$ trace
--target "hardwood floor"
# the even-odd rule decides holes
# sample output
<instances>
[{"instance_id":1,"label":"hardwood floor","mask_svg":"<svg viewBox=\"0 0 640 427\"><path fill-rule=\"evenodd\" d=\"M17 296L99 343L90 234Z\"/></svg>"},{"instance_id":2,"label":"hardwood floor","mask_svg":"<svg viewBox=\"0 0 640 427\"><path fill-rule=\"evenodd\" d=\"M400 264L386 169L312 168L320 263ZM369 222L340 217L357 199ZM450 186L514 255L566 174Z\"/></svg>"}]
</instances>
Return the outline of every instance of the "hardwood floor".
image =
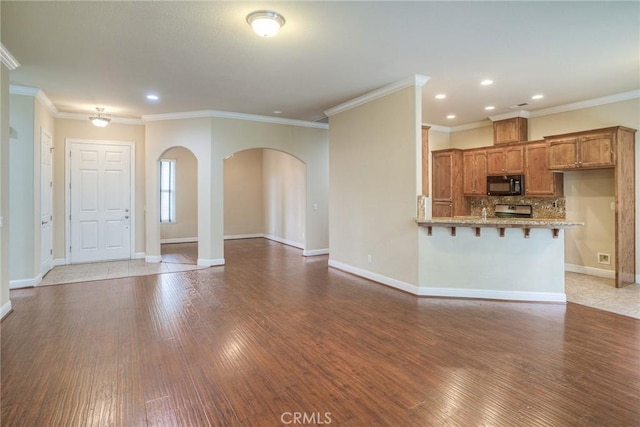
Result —
<instances>
[{"instance_id":1,"label":"hardwood floor","mask_svg":"<svg viewBox=\"0 0 640 427\"><path fill-rule=\"evenodd\" d=\"M189 264L196 265L198 256L197 249L197 243L170 243L170 244L161 244L162 262L166 263Z\"/></svg>"},{"instance_id":2,"label":"hardwood floor","mask_svg":"<svg viewBox=\"0 0 640 427\"><path fill-rule=\"evenodd\" d=\"M640 320L575 304L547 304L418 298L327 267L327 257L302 258L300 250L262 239L226 241L225 267L10 291L14 310L1 324L1 420L3 426L143 426L147 425L228 426L329 425L343 426L640 426Z\"/></svg>"}]
</instances>

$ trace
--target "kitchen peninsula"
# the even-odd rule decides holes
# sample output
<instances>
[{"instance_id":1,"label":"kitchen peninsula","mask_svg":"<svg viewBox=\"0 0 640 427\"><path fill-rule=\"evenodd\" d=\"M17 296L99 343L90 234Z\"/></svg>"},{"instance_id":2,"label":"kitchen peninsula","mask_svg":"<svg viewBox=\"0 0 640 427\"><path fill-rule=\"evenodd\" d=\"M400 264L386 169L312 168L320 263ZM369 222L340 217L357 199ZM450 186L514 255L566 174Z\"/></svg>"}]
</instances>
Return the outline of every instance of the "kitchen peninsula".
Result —
<instances>
[{"instance_id":1,"label":"kitchen peninsula","mask_svg":"<svg viewBox=\"0 0 640 427\"><path fill-rule=\"evenodd\" d=\"M506 218L474 216L464 216L425 218L424 209L419 209L418 217L420 250L420 289L422 295L531 301L566 302L564 287L564 229L582 225L584 223L557 218ZM419 196L419 206L424 206L426 200Z\"/></svg>"}]
</instances>

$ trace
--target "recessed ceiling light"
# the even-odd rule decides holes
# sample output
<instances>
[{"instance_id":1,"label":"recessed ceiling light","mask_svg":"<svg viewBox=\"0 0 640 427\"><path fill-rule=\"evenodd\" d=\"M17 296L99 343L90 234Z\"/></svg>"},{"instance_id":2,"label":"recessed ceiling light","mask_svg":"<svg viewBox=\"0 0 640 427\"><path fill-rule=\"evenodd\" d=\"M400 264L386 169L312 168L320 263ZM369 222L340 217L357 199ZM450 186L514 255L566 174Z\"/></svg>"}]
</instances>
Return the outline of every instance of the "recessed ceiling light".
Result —
<instances>
[{"instance_id":1,"label":"recessed ceiling light","mask_svg":"<svg viewBox=\"0 0 640 427\"><path fill-rule=\"evenodd\" d=\"M274 110L273 113L276 114L281 114L284 112L281 110Z\"/></svg>"},{"instance_id":2,"label":"recessed ceiling light","mask_svg":"<svg viewBox=\"0 0 640 427\"><path fill-rule=\"evenodd\" d=\"M450 114L445 117L448 119L452 119L456 118L456 115L454 114Z\"/></svg>"},{"instance_id":3,"label":"recessed ceiling light","mask_svg":"<svg viewBox=\"0 0 640 427\"><path fill-rule=\"evenodd\" d=\"M481 85L486 86L493 84L493 80L489 79L485 79L480 82Z\"/></svg>"},{"instance_id":4,"label":"recessed ceiling light","mask_svg":"<svg viewBox=\"0 0 640 427\"><path fill-rule=\"evenodd\" d=\"M157 101L159 100L159 96L154 94L148 94L147 96L146 94L146 99L150 101Z\"/></svg>"},{"instance_id":5,"label":"recessed ceiling light","mask_svg":"<svg viewBox=\"0 0 640 427\"><path fill-rule=\"evenodd\" d=\"M531 97L531 99L536 100L541 99L545 96L541 94L536 94Z\"/></svg>"},{"instance_id":6,"label":"recessed ceiling light","mask_svg":"<svg viewBox=\"0 0 640 427\"><path fill-rule=\"evenodd\" d=\"M487 106L486 105L485 110L493 110L496 108L493 106Z\"/></svg>"},{"instance_id":7,"label":"recessed ceiling light","mask_svg":"<svg viewBox=\"0 0 640 427\"><path fill-rule=\"evenodd\" d=\"M447 95L442 93L440 94L438 94L434 97L437 99L445 99Z\"/></svg>"}]
</instances>

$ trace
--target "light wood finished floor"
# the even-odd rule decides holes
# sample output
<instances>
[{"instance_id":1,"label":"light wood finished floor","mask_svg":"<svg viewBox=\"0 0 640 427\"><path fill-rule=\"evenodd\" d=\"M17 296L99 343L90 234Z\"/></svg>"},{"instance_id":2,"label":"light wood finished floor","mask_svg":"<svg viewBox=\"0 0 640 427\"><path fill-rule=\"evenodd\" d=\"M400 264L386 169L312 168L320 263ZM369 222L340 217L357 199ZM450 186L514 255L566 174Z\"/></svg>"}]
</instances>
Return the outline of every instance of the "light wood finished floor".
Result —
<instances>
[{"instance_id":1,"label":"light wood finished floor","mask_svg":"<svg viewBox=\"0 0 640 427\"><path fill-rule=\"evenodd\" d=\"M327 257L302 258L299 250L262 239L227 241L225 248L226 267L11 291L14 312L1 323L1 426L268 426L291 425L296 412L319 425L359 426L640 426L640 320L575 304L545 304L418 298L326 267Z\"/></svg>"}]
</instances>

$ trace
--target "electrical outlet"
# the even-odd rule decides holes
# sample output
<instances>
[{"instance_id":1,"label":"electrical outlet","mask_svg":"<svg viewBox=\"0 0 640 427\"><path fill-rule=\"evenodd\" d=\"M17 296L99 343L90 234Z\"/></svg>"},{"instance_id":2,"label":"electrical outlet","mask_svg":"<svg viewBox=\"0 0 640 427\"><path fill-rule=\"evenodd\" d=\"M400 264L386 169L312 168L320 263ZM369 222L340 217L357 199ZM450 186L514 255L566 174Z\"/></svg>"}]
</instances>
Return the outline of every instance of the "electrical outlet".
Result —
<instances>
[{"instance_id":1,"label":"electrical outlet","mask_svg":"<svg viewBox=\"0 0 640 427\"><path fill-rule=\"evenodd\" d=\"M370 254L368 254L367 257L368 262L371 263L372 261L372 255Z\"/></svg>"},{"instance_id":2,"label":"electrical outlet","mask_svg":"<svg viewBox=\"0 0 640 427\"><path fill-rule=\"evenodd\" d=\"M610 265L610 254L604 253L597 253L598 263L603 264Z\"/></svg>"},{"instance_id":3,"label":"electrical outlet","mask_svg":"<svg viewBox=\"0 0 640 427\"><path fill-rule=\"evenodd\" d=\"M610 210L615 211L615 202L611 202L610 205Z\"/></svg>"},{"instance_id":4,"label":"electrical outlet","mask_svg":"<svg viewBox=\"0 0 640 427\"><path fill-rule=\"evenodd\" d=\"M318 204L313 204L313 210L316 211L318 210Z\"/></svg>"},{"instance_id":5,"label":"electrical outlet","mask_svg":"<svg viewBox=\"0 0 640 427\"><path fill-rule=\"evenodd\" d=\"M2 228L4 224L4 220L2 216L0 216L0 228Z\"/></svg>"}]
</instances>

